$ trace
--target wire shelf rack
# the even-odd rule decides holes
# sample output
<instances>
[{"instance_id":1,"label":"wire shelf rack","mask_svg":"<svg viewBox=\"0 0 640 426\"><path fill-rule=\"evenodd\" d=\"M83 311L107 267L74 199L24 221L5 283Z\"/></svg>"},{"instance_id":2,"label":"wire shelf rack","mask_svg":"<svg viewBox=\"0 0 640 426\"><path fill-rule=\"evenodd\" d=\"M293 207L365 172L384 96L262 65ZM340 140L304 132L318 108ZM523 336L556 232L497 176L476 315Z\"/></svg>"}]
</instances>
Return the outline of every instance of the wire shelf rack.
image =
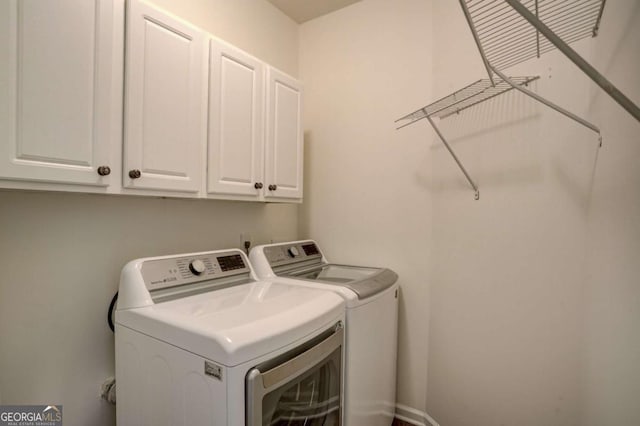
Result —
<instances>
[{"instance_id":1,"label":"wire shelf rack","mask_svg":"<svg viewBox=\"0 0 640 426\"><path fill-rule=\"evenodd\" d=\"M640 108L575 51L568 44L584 38L597 35L605 6L605 0L459 0L462 9L480 53L489 77L493 81L495 76L508 80L500 71L555 49L559 50L635 118L640 122ZM530 92L522 90L528 95L572 119L600 134L599 128L559 106Z\"/></svg>"},{"instance_id":2,"label":"wire shelf rack","mask_svg":"<svg viewBox=\"0 0 640 426\"><path fill-rule=\"evenodd\" d=\"M442 119L471 107L514 89L527 90L523 87L538 79L538 76L505 77L500 80L481 79L422 108L395 120L395 123L400 123L399 129L405 127L423 119L427 120L447 149L475 193L475 200L479 199L479 191L478 187L454 152L446 139L432 119L433 116Z\"/></svg>"},{"instance_id":3,"label":"wire shelf rack","mask_svg":"<svg viewBox=\"0 0 640 426\"><path fill-rule=\"evenodd\" d=\"M426 119L442 141L475 192L475 200L479 199L478 188L434 122L432 116L441 119L497 96L510 90L515 89L597 133L600 147L602 142L600 129L588 121L530 90L526 86L539 77L509 77L501 71L555 49L559 50L635 118L640 122L640 108L636 105L575 51L568 44L584 38L597 35L602 17L606 0L459 0L462 9L490 79L479 80L447 96L396 120L399 129Z\"/></svg>"},{"instance_id":4,"label":"wire shelf rack","mask_svg":"<svg viewBox=\"0 0 640 426\"><path fill-rule=\"evenodd\" d=\"M463 0L466 5L470 19L474 27L486 58L495 68L502 70L553 50L557 47L547 39L510 5L502 0ZM522 0L519 2L567 44L581 39L597 35L605 3L605 0Z\"/></svg>"},{"instance_id":5,"label":"wire shelf rack","mask_svg":"<svg viewBox=\"0 0 640 426\"><path fill-rule=\"evenodd\" d=\"M461 89L430 104L396 120L400 125L397 129L410 125L418 121L428 117L435 117L442 119L471 107L515 88L505 80L494 80L494 84L490 79L481 79ZM536 76L523 76L521 77L511 77L510 80L520 86L526 86L540 77Z\"/></svg>"}]
</instances>

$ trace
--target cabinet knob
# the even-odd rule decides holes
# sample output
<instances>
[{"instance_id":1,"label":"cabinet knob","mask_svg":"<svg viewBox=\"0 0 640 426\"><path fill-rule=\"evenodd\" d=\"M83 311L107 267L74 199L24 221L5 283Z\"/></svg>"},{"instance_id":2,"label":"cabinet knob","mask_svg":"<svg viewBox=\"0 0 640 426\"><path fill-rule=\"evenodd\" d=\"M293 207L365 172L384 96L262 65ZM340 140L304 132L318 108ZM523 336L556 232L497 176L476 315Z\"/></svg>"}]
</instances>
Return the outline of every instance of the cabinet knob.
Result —
<instances>
[{"instance_id":1,"label":"cabinet knob","mask_svg":"<svg viewBox=\"0 0 640 426\"><path fill-rule=\"evenodd\" d=\"M254 184L254 188L257 189L262 189L263 187L263 183L261 182L257 182Z\"/></svg>"},{"instance_id":2,"label":"cabinet knob","mask_svg":"<svg viewBox=\"0 0 640 426\"><path fill-rule=\"evenodd\" d=\"M97 173L101 176L108 176L111 172L111 171L110 167L106 166L101 166L97 168Z\"/></svg>"},{"instance_id":3,"label":"cabinet knob","mask_svg":"<svg viewBox=\"0 0 640 426\"><path fill-rule=\"evenodd\" d=\"M268 189L271 191L275 191L277 189L277 185L273 184L272 184L268 186Z\"/></svg>"},{"instance_id":4,"label":"cabinet knob","mask_svg":"<svg viewBox=\"0 0 640 426\"><path fill-rule=\"evenodd\" d=\"M130 170L128 174L131 179L137 179L141 177L141 171L137 169L132 169L134 170Z\"/></svg>"}]
</instances>

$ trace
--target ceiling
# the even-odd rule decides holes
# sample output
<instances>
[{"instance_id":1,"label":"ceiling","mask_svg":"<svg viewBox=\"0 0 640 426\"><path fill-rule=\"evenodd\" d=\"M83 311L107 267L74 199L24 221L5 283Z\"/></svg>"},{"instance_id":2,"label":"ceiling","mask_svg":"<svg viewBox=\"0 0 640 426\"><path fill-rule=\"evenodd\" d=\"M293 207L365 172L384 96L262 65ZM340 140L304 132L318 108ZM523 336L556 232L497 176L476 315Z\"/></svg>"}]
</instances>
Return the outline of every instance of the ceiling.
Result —
<instances>
[{"instance_id":1,"label":"ceiling","mask_svg":"<svg viewBox=\"0 0 640 426\"><path fill-rule=\"evenodd\" d=\"M357 2L361 0L267 0L299 24L332 12Z\"/></svg>"}]
</instances>

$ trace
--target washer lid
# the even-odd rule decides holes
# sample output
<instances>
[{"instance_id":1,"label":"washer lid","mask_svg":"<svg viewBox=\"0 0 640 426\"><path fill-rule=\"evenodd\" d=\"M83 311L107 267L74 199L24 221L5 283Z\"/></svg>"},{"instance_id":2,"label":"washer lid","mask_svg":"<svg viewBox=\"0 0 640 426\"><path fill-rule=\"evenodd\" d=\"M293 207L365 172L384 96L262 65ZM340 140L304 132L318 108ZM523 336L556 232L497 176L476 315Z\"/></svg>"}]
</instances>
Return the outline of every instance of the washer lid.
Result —
<instances>
[{"instance_id":1,"label":"washer lid","mask_svg":"<svg viewBox=\"0 0 640 426\"><path fill-rule=\"evenodd\" d=\"M398 279L398 275L390 269L383 268L341 265L329 263L314 240L300 240L291 242L256 246L251 250L250 257L253 269L259 278L284 277L308 281L320 284L329 284L346 288L355 294L359 300L365 299L380 293L393 286Z\"/></svg>"},{"instance_id":2,"label":"washer lid","mask_svg":"<svg viewBox=\"0 0 640 426\"><path fill-rule=\"evenodd\" d=\"M392 270L385 268L364 267L332 264L321 264L320 266L316 266L279 273L279 276L300 279L322 283L344 286L356 293L359 299L363 299L379 293L394 285L399 276Z\"/></svg>"},{"instance_id":3,"label":"washer lid","mask_svg":"<svg viewBox=\"0 0 640 426\"><path fill-rule=\"evenodd\" d=\"M119 310L116 314L116 321L119 325L127 327L227 366L234 366L271 352L303 338L336 319L344 312L344 300L334 293L275 281L258 281L138 308Z\"/></svg>"}]
</instances>

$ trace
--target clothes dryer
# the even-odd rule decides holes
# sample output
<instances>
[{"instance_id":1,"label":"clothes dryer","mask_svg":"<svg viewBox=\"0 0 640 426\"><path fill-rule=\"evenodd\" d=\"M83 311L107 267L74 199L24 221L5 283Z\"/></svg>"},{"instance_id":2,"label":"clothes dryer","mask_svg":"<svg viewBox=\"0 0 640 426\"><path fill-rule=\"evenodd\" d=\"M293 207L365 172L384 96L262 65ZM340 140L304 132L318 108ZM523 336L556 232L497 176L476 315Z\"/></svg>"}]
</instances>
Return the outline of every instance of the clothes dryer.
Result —
<instances>
[{"instance_id":1,"label":"clothes dryer","mask_svg":"<svg viewBox=\"0 0 640 426\"><path fill-rule=\"evenodd\" d=\"M138 259L128 263L122 271L115 327L116 354L117 422L120 426L149 424L164 425L258 426L297 424L338 426L343 423L343 382L344 300L335 294L290 284L279 279L257 280L244 253L237 249Z\"/></svg>"},{"instance_id":2,"label":"clothes dryer","mask_svg":"<svg viewBox=\"0 0 640 426\"><path fill-rule=\"evenodd\" d=\"M258 276L263 279L282 279L306 288L325 289L339 295L345 300L347 329L346 328L345 426L389 426L393 421L395 411L398 307L398 276L392 270L385 268L355 266L330 263L326 258L314 240L292 242L257 246L251 250L249 258Z\"/></svg>"}]
</instances>

